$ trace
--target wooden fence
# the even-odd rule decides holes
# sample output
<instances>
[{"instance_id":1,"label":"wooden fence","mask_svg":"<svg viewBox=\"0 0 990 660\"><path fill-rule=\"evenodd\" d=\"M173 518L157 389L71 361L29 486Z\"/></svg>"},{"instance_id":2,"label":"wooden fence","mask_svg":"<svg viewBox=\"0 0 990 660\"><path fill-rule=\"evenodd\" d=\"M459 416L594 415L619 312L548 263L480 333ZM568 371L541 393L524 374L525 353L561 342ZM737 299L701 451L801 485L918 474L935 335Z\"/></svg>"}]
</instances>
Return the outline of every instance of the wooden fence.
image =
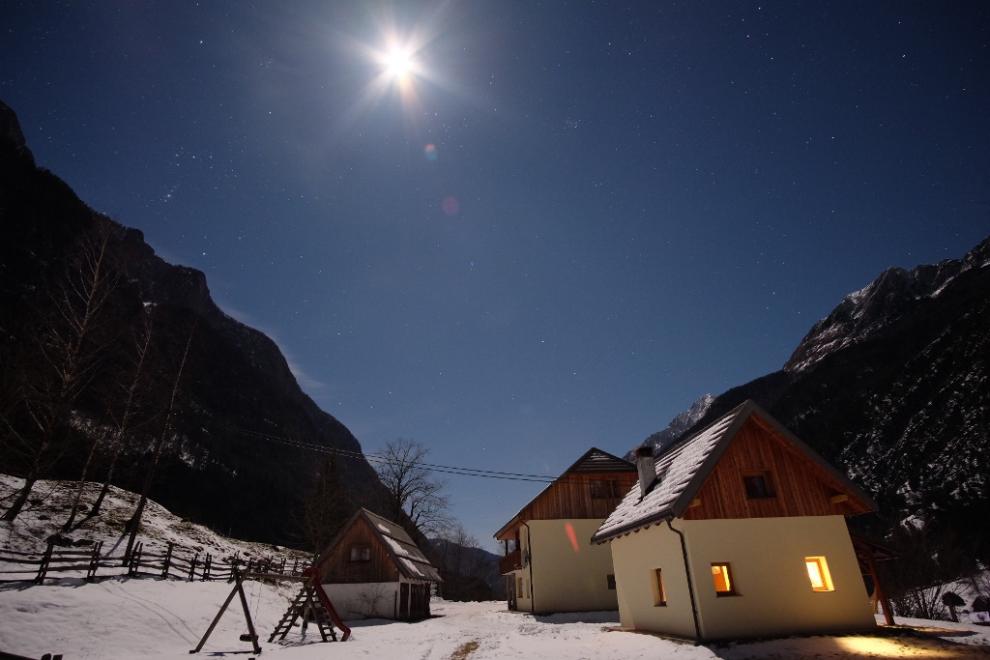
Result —
<instances>
[{"instance_id":1,"label":"wooden fence","mask_svg":"<svg viewBox=\"0 0 990 660\"><path fill-rule=\"evenodd\" d=\"M285 557L241 558L239 553L221 558L211 554L189 550L170 542L163 548L146 547L144 542L138 542L129 557L102 553L103 543L99 542L87 548L77 547L60 547L50 540L43 551L31 553L0 549L0 582L30 581L41 585L45 579L72 577L92 581L99 577L124 576L130 577L151 576L163 579L179 579L191 581L233 580L235 568L243 574L273 574L299 577L310 562L295 557L290 561Z\"/></svg>"}]
</instances>

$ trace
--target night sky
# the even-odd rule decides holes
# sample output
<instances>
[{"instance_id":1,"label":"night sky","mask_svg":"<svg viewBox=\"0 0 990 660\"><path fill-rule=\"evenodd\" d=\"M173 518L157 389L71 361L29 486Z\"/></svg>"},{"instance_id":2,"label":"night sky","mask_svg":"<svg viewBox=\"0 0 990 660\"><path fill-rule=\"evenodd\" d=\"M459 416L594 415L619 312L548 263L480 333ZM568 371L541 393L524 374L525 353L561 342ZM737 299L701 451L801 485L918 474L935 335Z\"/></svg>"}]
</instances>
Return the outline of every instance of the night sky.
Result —
<instances>
[{"instance_id":1,"label":"night sky","mask_svg":"<svg viewBox=\"0 0 990 660\"><path fill-rule=\"evenodd\" d=\"M557 474L592 445L622 454L704 393L717 393L779 368L814 322L884 269L958 257L990 232L990 5L983 2L714 3L466 2L380 4L329 2L6 2L0 11L0 97L16 110L38 163L60 175L93 207L141 231L164 259L202 269L220 307L278 341L304 389L372 450L399 436L427 443L435 463ZM448 478L455 513L482 542L541 488L538 484ZM390 70L380 57L391 49L412 51L408 71Z\"/></svg>"}]
</instances>

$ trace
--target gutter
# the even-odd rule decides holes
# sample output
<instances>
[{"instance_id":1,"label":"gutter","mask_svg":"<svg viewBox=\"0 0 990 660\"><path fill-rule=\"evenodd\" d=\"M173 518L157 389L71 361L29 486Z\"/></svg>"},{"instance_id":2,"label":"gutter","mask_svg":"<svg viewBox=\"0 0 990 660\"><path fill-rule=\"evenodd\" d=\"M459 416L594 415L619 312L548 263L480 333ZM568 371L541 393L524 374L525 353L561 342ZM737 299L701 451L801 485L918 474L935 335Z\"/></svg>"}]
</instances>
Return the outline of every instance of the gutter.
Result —
<instances>
[{"instance_id":1,"label":"gutter","mask_svg":"<svg viewBox=\"0 0 990 660\"><path fill-rule=\"evenodd\" d=\"M531 607L531 613L535 613L535 591L533 581L533 568L532 545L532 541L531 530L528 523L524 522L520 524L526 527L527 531L528 562L530 578L529 580Z\"/></svg>"},{"instance_id":2,"label":"gutter","mask_svg":"<svg viewBox=\"0 0 990 660\"><path fill-rule=\"evenodd\" d=\"M700 644L703 640L701 633L698 612L686 547L686 542L683 532L673 527L671 523L673 517L667 517L665 521L669 529L679 536L682 552L690 599L696 636L696 643Z\"/></svg>"}]
</instances>

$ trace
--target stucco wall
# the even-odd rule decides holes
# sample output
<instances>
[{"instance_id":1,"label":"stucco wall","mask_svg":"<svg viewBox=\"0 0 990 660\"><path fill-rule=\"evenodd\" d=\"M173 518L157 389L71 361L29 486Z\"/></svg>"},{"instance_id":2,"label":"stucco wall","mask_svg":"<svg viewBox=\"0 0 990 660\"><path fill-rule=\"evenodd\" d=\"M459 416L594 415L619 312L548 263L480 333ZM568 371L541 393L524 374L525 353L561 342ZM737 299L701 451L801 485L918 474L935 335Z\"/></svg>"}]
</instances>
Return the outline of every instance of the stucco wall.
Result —
<instances>
[{"instance_id":1,"label":"stucco wall","mask_svg":"<svg viewBox=\"0 0 990 660\"><path fill-rule=\"evenodd\" d=\"M679 538L665 526L651 528L616 539L610 543L617 584L618 604L621 625L633 629L658 632L695 639L695 631L687 580ZM667 606L656 606L654 590L655 572L657 568L661 568L667 601Z\"/></svg>"},{"instance_id":2,"label":"stucco wall","mask_svg":"<svg viewBox=\"0 0 990 660\"><path fill-rule=\"evenodd\" d=\"M703 637L717 639L813 632L873 629L875 622L844 518L840 516L793 517L684 521L674 524L685 529L692 574L696 576L698 606ZM812 590L805 563L807 556L825 556L835 591L817 592ZM718 597L714 592L710 565L715 562L729 562L738 596Z\"/></svg>"},{"instance_id":3,"label":"stucco wall","mask_svg":"<svg viewBox=\"0 0 990 660\"><path fill-rule=\"evenodd\" d=\"M388 582L384 583L332 583L323 585L335 608L343 620L353 620L378 617L385 618L395 618L399 588L399 582Z\"/></svg>"},{"instance_id":4,"label":"stucco wall","mask_svg":"<svg viewBox=\"0 0 990 660\"><path fill-rule=\"evenodd\" d=\"M532 594L537 613L612 610L617 608L616 591L608 589L607 575L613 572L611 554L608 547L589 544L589 539L601 524L601 519L573 519L569 520L532 520L528 524L532 534L531 547L523 529L523 553L529 551L532 559ZM531 601L519 598L519 609L531 610ZM529 592L529 568L524 566L523 573Z\"/></svg>"},{"instance_id":5,"label":"stucco wall","mask_svg":"<svg viewBox=\"0 0 990 660\"><path fill-rule=\"evenodd\" d=\"M674 526L684 531L703 638L707 640L869 629L876 625L843 516L815 516L716 520L674 521ZM610 543L616 570L621 623L626 627L694 638L694 626L679 540L664 524L616 539ZM813 592L804 561L809 556L825 556L835 591ZM737 595L718 597L715 592L711 572L711 563L729 563ZM655 607L652 584L654 568L663 568L668 606Z\"/></svg>"}]
</instances>

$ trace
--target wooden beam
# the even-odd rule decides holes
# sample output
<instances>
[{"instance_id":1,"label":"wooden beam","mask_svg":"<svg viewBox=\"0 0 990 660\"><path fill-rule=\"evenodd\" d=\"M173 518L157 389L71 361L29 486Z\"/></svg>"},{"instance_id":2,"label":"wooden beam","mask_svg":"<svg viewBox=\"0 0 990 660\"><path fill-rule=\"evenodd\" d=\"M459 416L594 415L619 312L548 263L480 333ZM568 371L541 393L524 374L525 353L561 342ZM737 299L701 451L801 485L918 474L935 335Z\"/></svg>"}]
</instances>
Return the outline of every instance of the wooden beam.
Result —
<instances>
[{"instance_id":1,"label":"wooden beam","mask_svg":"<svg viewBox=\"0 0 990 660\"><path fill-rule=\"evenodd\" d=\"M831 504L837 504L845 502L849 500L849 494L841 493L836 495L831 496L829 500Z\"/></svg>"}]
</instances>

